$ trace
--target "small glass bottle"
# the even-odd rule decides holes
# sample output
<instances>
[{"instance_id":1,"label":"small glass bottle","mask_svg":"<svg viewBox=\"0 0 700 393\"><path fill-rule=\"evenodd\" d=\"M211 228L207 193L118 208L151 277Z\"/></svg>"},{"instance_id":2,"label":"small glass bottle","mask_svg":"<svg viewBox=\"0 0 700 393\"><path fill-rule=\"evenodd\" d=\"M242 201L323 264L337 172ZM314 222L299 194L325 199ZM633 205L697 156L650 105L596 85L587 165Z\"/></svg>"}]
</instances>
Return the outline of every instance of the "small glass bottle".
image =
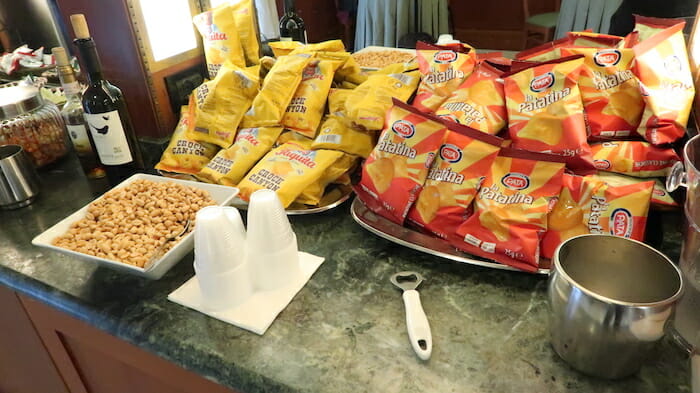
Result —
<instances>
[{"instance_id":1,"label":"small glass bottle","mask_svg":"<svg viewBox=\"0 0 700 393\"><path fill-rule=\"evenodd\" d=\"M52 52L56 60L58 75L66 97L66 102L61 110L61 115L65 123L69 136L84 172L88 178L95 179L105 177L106 173L104 169L99 163L98 158L88 136L88 131L84 116L84 111L82 105L82 95L72 67L68 59L65 49L60 47L52 48Z\"/></svg>"}]
</instances>

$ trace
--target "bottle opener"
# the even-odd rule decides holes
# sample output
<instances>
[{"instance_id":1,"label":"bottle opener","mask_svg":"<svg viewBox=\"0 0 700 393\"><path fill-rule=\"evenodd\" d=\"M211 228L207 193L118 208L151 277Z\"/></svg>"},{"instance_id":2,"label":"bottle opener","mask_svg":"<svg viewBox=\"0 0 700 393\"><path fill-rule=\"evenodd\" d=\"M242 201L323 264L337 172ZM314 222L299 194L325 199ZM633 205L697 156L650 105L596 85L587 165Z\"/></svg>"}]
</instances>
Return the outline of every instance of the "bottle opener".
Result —
<instances>
[{"instance_id":1,"label":"bottle opener","mask_svg":"<svg viewBox=\"0 0 700 393\"><path fill-rule=\"evenodd\" d=\"M418 272L404 271L395 274L391 276L390 280L394 285L403 290L403 297L406 315L406 321L409 339L414 350L420 359L427 360L430 358L432 350L432 337L429 323L421 304L419 293L416 289L424 279Z\"/></svg>"}]
</instances>

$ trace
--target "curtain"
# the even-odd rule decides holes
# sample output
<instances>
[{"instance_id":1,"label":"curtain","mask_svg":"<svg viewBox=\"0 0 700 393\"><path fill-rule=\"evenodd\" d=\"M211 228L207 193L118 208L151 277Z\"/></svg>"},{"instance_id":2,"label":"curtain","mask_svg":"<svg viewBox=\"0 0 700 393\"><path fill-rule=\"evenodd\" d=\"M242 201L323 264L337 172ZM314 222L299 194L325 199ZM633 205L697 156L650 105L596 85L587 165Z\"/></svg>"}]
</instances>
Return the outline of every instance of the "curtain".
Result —
<instances>
[{"instance_id":1,"label":"curtain","mask_svg":"<svg viewBox=\"0 0 700 393\"><path fill-rule=\"evenodd\" d=\"M591 29L595 32L602 33L608 33L610 26L610 19L622 2L622 0L563 0L561 5L555 33L555 38L562 38L569 31L581 31L587 29Z\"/></svg>"}]
</instances>

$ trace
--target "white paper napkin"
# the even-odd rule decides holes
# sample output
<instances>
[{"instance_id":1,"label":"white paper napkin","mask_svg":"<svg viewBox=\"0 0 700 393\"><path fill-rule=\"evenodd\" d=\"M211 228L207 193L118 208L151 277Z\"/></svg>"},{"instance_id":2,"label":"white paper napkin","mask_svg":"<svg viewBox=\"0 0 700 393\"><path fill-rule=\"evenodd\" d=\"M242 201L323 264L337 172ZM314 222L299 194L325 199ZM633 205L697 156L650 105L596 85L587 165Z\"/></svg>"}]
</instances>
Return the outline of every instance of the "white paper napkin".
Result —
<instances>
[{"instance_id":1,"label":"white paper napkin","mask_svg":"<svg viewBox=\"0 0 700 393\"><path fill-rule=\"evenodd\" d=\"M284 287L274 290L254 292L245 302L233 308L215 311L210 311L203 307L203 300L199 288L199 284L196 275L167 296L169 300L207 315L253 332L260 335L264 334L280 312L285 308L323 262L325 258L302 252L299 252L299 262L302 274L298 280L290 283Z\"/></svg>"}]
</instances>

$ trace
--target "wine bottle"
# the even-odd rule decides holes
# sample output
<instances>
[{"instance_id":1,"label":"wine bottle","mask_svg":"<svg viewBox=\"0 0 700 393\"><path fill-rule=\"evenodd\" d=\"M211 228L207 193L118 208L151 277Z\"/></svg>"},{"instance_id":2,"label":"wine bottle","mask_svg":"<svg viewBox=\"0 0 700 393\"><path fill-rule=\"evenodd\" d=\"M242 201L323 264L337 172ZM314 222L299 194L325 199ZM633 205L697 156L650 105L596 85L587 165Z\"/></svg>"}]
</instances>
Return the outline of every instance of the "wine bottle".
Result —
<instances>
[{"instance_id":1,"label":"wine bottle","mask_svg":"<svg viewBox=\"0 0 700 393\"><path fill-rule=\"evenodd\" d=\"M307 44L307 38L303 19L295 11L295 0L285 0L285 12L280 21L280 41L298 41Z\"/></svg>"},{"instance_id":2,"label":"wine bottle","mask_svg":"<svg viewBox=\"0 0 700 393\"><path fill-rule=\"evenodd\" d=\"M66 102L61 109L61 115L63 119L75 152L79 159L82 168L87 177L91 179L103 178L106 174L99 162L96 154L88 136L89 132L84 117L84 111L82 105L82 92L66 53L65 49L61 47L52 48L52 53L55 59L58 76L66 98Z\"/></svg>"},{"instance_id":3,"label":"wine bottle","mask_svg":"<svg viewBox=\"0 0 700 393\"><path fill-rule=\"evenodd\" d=\"M85 18L83 14L75 14L70 17L74 32L76 37L74 43L77 47L88 77L88 88L83 92L82 101L85 120L89 129L89 136L97 152L100 164L105 168L109 182L115 185L144 167L143 161L136 137L130 121L125 101L120 90L104 78L94 40L91 38Z\"/></svg>"}]
</instances>

